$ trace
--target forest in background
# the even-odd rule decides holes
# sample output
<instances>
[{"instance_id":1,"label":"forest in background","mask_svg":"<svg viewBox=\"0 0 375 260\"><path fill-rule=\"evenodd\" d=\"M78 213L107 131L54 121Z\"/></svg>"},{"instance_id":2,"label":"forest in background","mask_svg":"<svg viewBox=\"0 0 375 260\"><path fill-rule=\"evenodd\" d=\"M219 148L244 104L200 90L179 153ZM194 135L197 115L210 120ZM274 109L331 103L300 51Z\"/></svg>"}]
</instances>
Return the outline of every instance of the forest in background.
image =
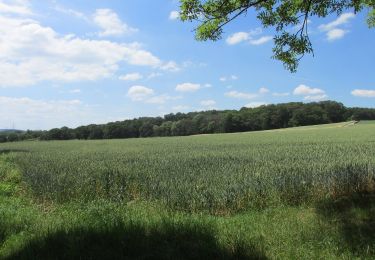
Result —
<instances>
[{"instance_id":1,"label":"forest in background","mask_svg":"<svg viewBox=\"0 0 375 260\"><path fill-rule=\"evenodd\" d=\"M264 105L256 108L248 108L244 107L239 110L216 110L196 112L168 114L163 117L142 117L134 119L114 122L103 124L92 124L75 128L61 127L63 128L56 128L46 131L9 131L0 133L0 142L10 142L26 140L60 140L83 139L87 140L104 139L136 138L143 137L184 136L199 134L227 133L265 130L291 127L332 123L354 120L375 120L375 108L350 108L345 106L341 103L333 101L323 101L310 103L294 102L279 104Z\"/></svg>"}]
</instances>

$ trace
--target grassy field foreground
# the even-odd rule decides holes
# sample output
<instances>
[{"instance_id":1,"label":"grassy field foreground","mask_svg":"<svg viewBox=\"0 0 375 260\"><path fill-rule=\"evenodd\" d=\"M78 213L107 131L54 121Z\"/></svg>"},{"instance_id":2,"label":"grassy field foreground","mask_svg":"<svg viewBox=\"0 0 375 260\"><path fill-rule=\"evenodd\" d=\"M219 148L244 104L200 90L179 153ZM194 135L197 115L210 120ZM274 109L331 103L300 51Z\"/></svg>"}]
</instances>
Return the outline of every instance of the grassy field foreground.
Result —
<instances>
[{"instance_id":1,"label":"grassy field foreground","mask_svg":"<svg viewBox=\"0 0 375 260\"><path fill-rule=\"evenodd\" d=\"M100 141L25 142L0 145L0 259L117 259L121 258L158 259L375 259L375 124L368 122L355 125L337 124L261 132L183 137Z\"/></svg>"}]
</instances>

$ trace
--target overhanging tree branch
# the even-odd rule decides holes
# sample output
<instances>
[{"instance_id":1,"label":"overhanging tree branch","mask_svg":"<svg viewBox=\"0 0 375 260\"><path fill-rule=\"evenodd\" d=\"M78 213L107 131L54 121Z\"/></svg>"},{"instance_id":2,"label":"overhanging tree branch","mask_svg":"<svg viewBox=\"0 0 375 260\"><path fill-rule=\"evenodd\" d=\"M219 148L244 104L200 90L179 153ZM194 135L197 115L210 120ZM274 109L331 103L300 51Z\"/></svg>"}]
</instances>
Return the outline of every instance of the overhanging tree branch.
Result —
<instances>
[{"instance_id":1,"label":"overhanging tree branch","mask_svg":"<svg viewBox=\"0 0 375 260\"><path fill-rule=\"evenodd\" d=\"M365 8L369 9L368 22L370 27L375 27L375 0L259 0L255 1L245 0L180 0L181 4L181 21L193 21L195 20L200 22L195 31L197 40L212 40L216 41L222 37L223 27L236 19L240 16L246 14L250 8L254 8L256 13L256 18L262 23L263 27L274 27L276 31L274 38L273 58L282 61L285 67L292 72L296 71L299 62L306 53L310 53L314 54L308 30L308 25L309 17L314 16L321 18L333 14L340 15L346 10L357 12ZM292 32L296 25L301 25L295 33Z\"/></svg>"}]
</instances>

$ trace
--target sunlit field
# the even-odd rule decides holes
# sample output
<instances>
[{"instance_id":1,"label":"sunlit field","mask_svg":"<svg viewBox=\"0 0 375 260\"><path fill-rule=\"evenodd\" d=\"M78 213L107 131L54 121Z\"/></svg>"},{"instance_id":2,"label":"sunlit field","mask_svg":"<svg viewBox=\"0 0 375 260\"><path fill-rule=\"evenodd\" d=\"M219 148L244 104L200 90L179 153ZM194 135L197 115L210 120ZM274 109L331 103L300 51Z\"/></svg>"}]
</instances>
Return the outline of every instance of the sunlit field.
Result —
<instances>
[{"instance_id":1,"label":"sunlit field","mask_svg":"<svg viewBox=\"0 0 375 260\"><path fill-rule=\"evenodd\" d=\"M12 259L27 258L84 258L199 258L287 259L294 258L375 258L375 204L374 200L375 180L375 123L370 121L357 124L344 123L247 133L116 140L25 142L1 144L0 195L0 257ZM81 256L83 247L88 255Z\"/></svg>"}]
</instances>

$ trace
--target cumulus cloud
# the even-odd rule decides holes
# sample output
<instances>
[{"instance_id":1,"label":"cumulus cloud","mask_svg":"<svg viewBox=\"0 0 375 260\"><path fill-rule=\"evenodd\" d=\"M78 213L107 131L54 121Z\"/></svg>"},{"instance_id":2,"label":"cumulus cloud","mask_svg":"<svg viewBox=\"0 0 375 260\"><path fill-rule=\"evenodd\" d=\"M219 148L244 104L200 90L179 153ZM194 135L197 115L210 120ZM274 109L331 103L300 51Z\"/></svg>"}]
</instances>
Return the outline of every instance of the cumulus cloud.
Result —
<instances>
[{"instance_id":1,"label":"cumulus cloud","mask_svg":"<svg viewBox=\"0 0 375 260\"><path fill-rule=\"evenodd\" d=\"M229 45L233 45L238 44L242 42L246 42L252 45L260 45L272 40L273 36L263 36L256 38L254 37L263 33L261 28L256 29L249 32L237 32L231 35L226 39L226 43Z\"/></svg>"},{"instance_id":2,"label":"cumulus cloud","mask_svg":"<svg viewBox=\"0 0 375 260\"><path fill-rule=\"evenodd\" d=\"M270 92L271 91L267 88L263 87L259 89L258 92L260 94L266 94Z\"/></svg>"},{"instance_id":3,"label":"cumulus cloud","mask_svg":"<svg viewBox=\"0 0 375 260\"><path fill-rule=\"evenodd\" d=\"M328 31L326 35L327 35L327 40L329 41L333 41L341 38L345 36L344 35L348 32L342 29L333 29L329 31Z\"/></svg>"},{"instance_id":4,"label":"cumulus cloud","mask_svg":"<svg viewBox=\"0 0 375 260\"><path fill-rule=\"evenodd\" d=\"M296 95L303 96L305 101L320 101L328 99L328 95L326 95L325 91L321 89L317 88L312 88L308 86L302 84L300 85L294 89L293 94Z\"/></svg>"},{"instance_id":5,"label":"cumulus cloud","mask_svg":"<svg viewBox=\"0 0 375 260\"><path fill-rule=\"evenodd\" d=\"M294 89L293 94L296 95L304 95L302 96L313 95L324 94L325 92L324 90L317 88L312 88L302 84L300 85Z\"/></svg>"},{"instance_id":6,"label":"cumulus cloud","mask_svg":"<svg viewBox=\"0 0 375 260\"><path fill-rule=\"evenodd\" d=\"M186 110L190 109L190 107L186 105L179 105L172 107L172 110L178 112L182 111L186 111Z\"/></svg>"},{"instance_id":7,"label":"cumulus cloud","mask_svg":"<svg viewBox=\"0 0 375 260\"><path fill-rule=\"evenodd\" d=\"M0 13L4 13L20 15L30 15L32 14L32 10L30 8L30 4L28 0L15 0L11 1L1 0L0 3Z\"/></svg>"},{"instance_id":8,"label":"cumulus cloud","mask_svg":"<svg viewBox=\"0 0 375 260\"><path fill-rule=\"evenodd\" d=\"M85 125L94 123L99 124L113 121L124 120L123 115L118 116L113 114L110 116L101 108L97 109L97 105L88 105L77 99L65 100L52 100L34 99L27 97L14 97L0 96L0 128L9 128L14 124L16 129L32 129L36 130L41 129L50 129L56 127L68 126L69 127L77 127L81 125Z\"/></svg>"},{"instance_id":9,"label":"cumulus cloud","mask_svg":"<svg viewBox=\"0 0 375 260\"><path fill-rule=\"evenodd\" d=\"M181 70L179 66L178 66L176 62L172 61L168 61L170 62L167 62L162 65L161 65L160 69L165 71L176 72Z\"/></svg>"},{"instance_id":10,"label":"cumulus cloud","mask_svg":"<svg viewBox=\"0 0 375 260\"><path fill-rule=\"evenodd\" d=\"M203 106L206 107L211 107L215 105L216 105L216 101L212 100L203 100L199 103Z\"/></svg>"},{"instance_id":11,"label":"cumulus cloud","mask_svg":"<svg viewBox=\"0 0 375 260\"><path fill-rule=\"evenodd\" d=\"M83 13L79 11L59 5L56 2L53 8L55 8L53 9L61 13L68 15L70 15L83 20L87 22L90 22L91 20L91 18L87 16Z\"/></svg>"},{"instance_id":12,"label":"cumulus cloud","mask_svg":"<svg viewBox=\"0 0 375 260\"><path fill-rule=\"evenodd\" d=\"M167 94L155 95L155 91L151 88L150 88L144 86L136 85L129 88L127 95L132 101L136 101L151 104L164 104L168 101L173 100L177 100L183 98L180 96L171 96Z\"/></svg>"},{"instance_id":13,"label":"cumulus cloud","mask_svg":"<svg viewBox=\"0 0 375 260\"><path fill-rule=\"evenodd\" d=\"M354 18L355 16L355 14L353 13L343 13L335 20L327 24L323 24L319 26L319 29L323 31L329 31L336 28L341 25L349 23L350 19Z\"/></svg>"},{"instance_id":14,"label":"cumulus cloud","mask_svg":"<svg viewBox=\"0 0 375 260\"><path fill-rule=\"evenodd\" d=\"M127 81L134 81L142 79L144 77L139 73L128 73L130 74L126 74L119 77L120 80Z\"/></svg>"},{"instance_id":15,"label":"cumulus cloud","mask_svg":"<svg viewBox=\"0 0 375 260\"><path fill-rule=\"evenodd\" d=\"M242 99L252 99L258 97L258 95L256 94L251 93L247 93L236 91L232 91L225 93L225 96L233 98Z\"/></svg>"},{"instance_id":16,"label":"cumulus cloud","mask_svg":"<svg viewBox=\"0 0 375 260\"><path fill-rule=\"evenodd\" d=\"M234 45L244 41L247 41L249 38L249 33L245 32L238 32L229 36L226 40L227 44L232 45Z\"/></svg>"},{"instance_id":17,"label":"cumulus cloud","mask_svg":"<svg viewBox=\"0 0 375 260\"><path fill-rule=\"evenodd\" d=\"M349 32L348 31L338 27L342 26L349 23L349 21L355 17L355 15L356 14L348 12L350 13L344 13L340 15L337 19L329 23L320 25L319 28L321 31L326 32L326 36L328 41L333 41L341 38L345 36L345 34Z\"/></svg>"},{"instance_id":18,"label":"cumulus cloud","mask_svg":"<svg viewBox=\"0 0 375 260\"><path fill-rule=\"evenodd\" d=\"M169 15L169 19L171 20L175 20L179 19L180 15L178 11L171 11Z\"/></svg>"},{"instance_id":19,"label":"cumulus cloud","mask_svg":"<svg viewBox=\"0 0 375 260\"><path fill-rule=\"evenodd\" d=\"M305 95L304 100L309 101L321 101L329 99L327 98L329 97L325 94L320 94L322 95L312 95L306 96Z\"/></svg>"},{"instance_id":20,"label":"cumulus cloud","mask_svg":"<svg viewBox=\"0 0 375 260\"><path fill-rule=\"evenodd\" d=\"M375 90L360 89L356 89L351 92L351 94L354 96L359 97L363 97L374 98L375 96Z\"/></svg>"},{"instance_id":21,"label":"cumulus cloud","mask_svg":"<svg viewBox=\"0 0 375 260\"><path fill-rule=\"evenodd\" d=\"M118 36L135 32L138 30L129 26L126 23L122 22L118 15L113 10L109 9L97 9L93 16L93 20L95 24L101 28L102 30L103 31L99 32L99 36L103 37L108 36Z\"/></svg>"},{"instance_id":22,"label":"cumulus cloud","mask_svg":"<svg viewBox=\"0 0 375 260\"><path fill-rule=\"evenodd\" d=\"M200 89L201 89L201 85L200 84L190 83L181 83L183 84L178 84L175 89L176 91L183 92L194 92Z\"/></svg>"},{"instance_id":23,"label":"cumulus cloud","mask_svg":"<svg viewBox=\"0 0 375 260\"><path fill-rule=\"evenodd\" d=\"M129 88L127 95L130 98L134 101L142 101L150 97L150 96L154 94L154 90L150 88L143 86L137 85Z\"/></svg>"},{"instance_id":24,"label":"cumulus cloud","mask_svg":"<svg viewBox=\"0 0 375 260\"><path fill-rule=\"evenodd\" d=\"M264 102L251 102L247 104L246 103L245 107L250 108L254 108L259 107L263 105L264 105L268 104Z\"/></svg>"},{"instance_id":25,"label":"cumulus cloud","mask_svg":"<svg viewBox=\"0 0 375 260\"><path fill-rule=\"evenodd\" d=\"M268 42L274 38L271 36L263 36L257 39L252 39L248 42L252 45L261 45Z\"/></svg>"},{"instance_id":26,"label":"cumulus cloud","mask_svg":"<svg viewBox=\"0 0 375 260\"><path fill-rule=\"evenodd\" d=\"M231 80L237 80L238 78L239 77L235 75L232 75L228 76L223 76L218 79L223 82Z\"/></svg>"},{"instance_id":27,"label":"cumulus cloud","mask_svg":"<svg viewBox=\"0 0 375 260\"><path fill-rule=\"evenodd\" d=\"M165 104L167 101L181 99L181 96L172 96L165 94L161 94L163 95L159 95L151 97L145 100L146 103L155 104Z\"/></svg>"},{"instance_id":28,"label":"cumulus cloud","mask_svg":"<svg viewBox=\"0 0 375 260\"><path fill-rule=\"evenodd\" d=\"M140 44L135 43L129 44L124 44L108 41L84 39L73 35L60 35L51 28L43 26L37 21L30 19L5 17L0 14L0 86L5 87L33 85L41 81L92 81L112 76L118 69L119 63L124 62L133 65L160 67L162 63L160 59L149 52L141 48Z\"/></svg>"},{"instance_id":29,"label":"cumulus cloud","mask_svg":"<svg viewBox=\"0 0 375 260\"><path fill-rule=\"evenodd\" d=\"M289 92L285 92L281 93L277 92L273 92L275 93L272 93L272 95L278 97L283 97L288 96L291 94Z\"/></svg>"},{"instance_id":30,"label":"cumulus cloud","mask_svg":"<svg viewBox=\"0 0 375 260\"><path fill-rule=\"evenodd\" d=\"M27 97L23 97L19 98L11 97L0 96L0 100L1 108L5 108L10 110L6 111L8 112L12 111L13 113L22 112L29 113L37 111L41 111L45 112L48 110L58 111L56 110L64 111L68 111L70 108L70 106L78 106L83 104L80 100L67 100L49 101L37 100L31 99ZM5 114L4 112L0 114ZM8 108L15 108L11 109Z\"/></svg>"},{"instance_id":31,"label":"cumulus cloud","mask_svg":"<svg viewBox=\"0 0 375 260\"><path fill-rule=\"evenodd\" d=\"M85 105L79 100L76 99L72 100L48 100L50 101L33 99L26 97L12 97L0 96L0 126L7 127L12 123L16 124L16 128L25 129L48 129L54 127L67 125L68 126L77 126L81 123L82 117L86 120L96 121L98 119L93 115L96 113L91 113L90 108Z\"/></svg>"},{"instance_id":32,"label":"cumulus cloud","mask_svg":"<svg viewBox=\"0 0 375 260\"><path fill-rule=\"evenodd\" d=\"M69 91L69 93L74 94L76 94L81 93L81 89L73 89Z\"/></svg>"},{"instance_id":33,"label":"cumulus cloud","mask_svg":"<svg viewBox=\"0 0 375 260\"><path fill-rule=\"evenodd\" d=\"M147 77L147 79L150 79L162 76L163 74L159 72L154 72L150 73Z\"/></svg>"}]
</instances>

